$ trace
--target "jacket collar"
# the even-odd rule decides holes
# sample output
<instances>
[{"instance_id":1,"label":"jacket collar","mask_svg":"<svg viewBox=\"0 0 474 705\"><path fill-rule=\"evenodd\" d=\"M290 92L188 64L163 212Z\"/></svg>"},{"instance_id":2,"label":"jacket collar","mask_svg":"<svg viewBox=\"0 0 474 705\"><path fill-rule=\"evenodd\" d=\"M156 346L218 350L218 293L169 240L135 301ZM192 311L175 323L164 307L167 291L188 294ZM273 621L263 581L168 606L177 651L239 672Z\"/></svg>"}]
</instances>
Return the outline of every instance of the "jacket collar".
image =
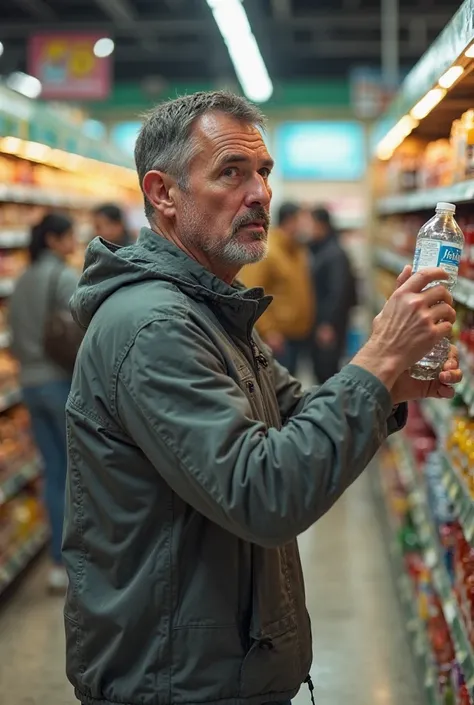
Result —
<instances>
[{"instance_id":1,"label":"jacket collar","mask_svg":"<svg viewBox=\"0 0 474 705\"><path fill-rule=\"evenodd\" d=\"M223 281L190 257L173 243L145 226L141 231L136 245L147 252L161 278L170 280L181 290L196 301L201 301L210 306L226 328L237 333L248 335L255 322L264 312L272 301L272 297L265 296L262 288L246 289L237 281L230 285Z\"/></svg>"}]
</instances>

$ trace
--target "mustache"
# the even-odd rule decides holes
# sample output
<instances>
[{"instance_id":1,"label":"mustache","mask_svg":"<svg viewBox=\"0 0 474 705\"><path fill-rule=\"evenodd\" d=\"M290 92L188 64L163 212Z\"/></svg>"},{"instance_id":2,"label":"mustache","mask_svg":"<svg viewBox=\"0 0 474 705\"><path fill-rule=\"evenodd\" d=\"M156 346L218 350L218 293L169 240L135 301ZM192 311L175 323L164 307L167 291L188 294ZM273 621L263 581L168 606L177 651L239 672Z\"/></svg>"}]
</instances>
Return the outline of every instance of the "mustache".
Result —
<instances>
[{"instance_id":1,"label":"mustache","mask_svg":"<svg viewBox=\"0 0 474 705\"><path fill-rule=\"evenodd\" d=\"M262 206L258 206L251 209L244 215L237 217L234 222L233 225L232 235L235 235L239 230L239 229L256 221L257 220L263 221L265 231L268 232L270 221L270 217L267 211Z\"/></svg>"}]
</instances>

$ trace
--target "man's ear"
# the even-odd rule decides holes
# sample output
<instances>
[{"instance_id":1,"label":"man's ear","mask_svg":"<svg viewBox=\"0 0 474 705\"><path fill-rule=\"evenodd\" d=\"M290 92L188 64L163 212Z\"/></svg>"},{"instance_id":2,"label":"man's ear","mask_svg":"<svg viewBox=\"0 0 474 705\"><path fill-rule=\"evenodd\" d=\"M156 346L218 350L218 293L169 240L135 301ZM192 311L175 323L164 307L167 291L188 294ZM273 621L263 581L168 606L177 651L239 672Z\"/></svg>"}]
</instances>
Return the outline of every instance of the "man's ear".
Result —
<instances>
[{"instance_id":1,"label":"man's ear","mask_svg":"<svg viewBox=\"0 0 474 705\"><path fill-rule=\"evenodd\" d=\"M174 194L176 186L174 179L164 172L152 170L146 173L143 179L143 190L154 209L167 218L173 218L175 214L175 203Z\"/></svg>"}]
</instances>

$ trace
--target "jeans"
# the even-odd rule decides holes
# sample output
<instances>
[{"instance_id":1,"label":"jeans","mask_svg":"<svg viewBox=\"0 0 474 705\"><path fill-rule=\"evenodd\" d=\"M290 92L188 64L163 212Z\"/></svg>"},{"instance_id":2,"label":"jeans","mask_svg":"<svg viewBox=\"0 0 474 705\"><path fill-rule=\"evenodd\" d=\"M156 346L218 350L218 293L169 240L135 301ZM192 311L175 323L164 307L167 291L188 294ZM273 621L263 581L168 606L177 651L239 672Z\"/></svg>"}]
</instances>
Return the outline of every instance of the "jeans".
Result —
<instances>
[{"instance_id":1,"label":"jeans","mask_svg":"<svg viewBox=\"0 0 474 705\"><path fill-rule=\"evenodd\" d=\"M61 551L64 511L64 502L67 462L65 407L70 388L70 381L58 381L23 389L23 399L31 417L33 435L44 462L44 500L51 530L51 553L53 561L58 564L62 562Z\"/></svg>"}]
</instances>

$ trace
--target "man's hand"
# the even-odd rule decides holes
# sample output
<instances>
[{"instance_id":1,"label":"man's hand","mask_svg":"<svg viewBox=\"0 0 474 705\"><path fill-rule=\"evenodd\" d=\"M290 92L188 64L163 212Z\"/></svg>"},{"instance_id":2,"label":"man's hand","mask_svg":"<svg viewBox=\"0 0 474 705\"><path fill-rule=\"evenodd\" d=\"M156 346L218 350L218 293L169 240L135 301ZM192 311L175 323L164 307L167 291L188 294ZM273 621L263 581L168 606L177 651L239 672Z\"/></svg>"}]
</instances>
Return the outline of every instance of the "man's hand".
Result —
<instances>
[{"instance_id":1,"label":"man's hand","mask_svg":"<svg viewBox=\"0 0 474 705\"><path fill-rule=\"evenodd\" d=\"M402 374L431 350L434 345L444 337L449 337L456 315L452 305L452 296L444 285L428 286L436 281L448 279L447 273L439 268L429 268L418 272L410 277L411 269L405 269L399 278L398 287L386 303L382 311L374 321L372 334L368 342L354 358L353 363L365 368L379 378L390 392Z\"/></svg>"},{"instance_id":2,"label":"man's hand","mask_svg":"<svg viewBox=\"0 0 474 705\"><path fill-rule=\"evenodd\" d=\"M395 384L392 390L392 396L395 403L430 397L437 398L453 398L455 391L451 385L459 383L462 379L462 372L459 367L458 354L456 347L451 344L449 355L437 380L423 381L413 379L407 371L402 374ZM412 271L412 267L407 265L397 279L396 290L410 278Z\"/></svg>"},{"instance_id":3,"label":"man's hand","mask_svg":"<svg viewBox=\"0 0 474 705\"><path fill-rule=\"evenodd\" d=\"M324 348L328 348L335 344L336 338L336 334L335 330L333 326L329 324L320 324L316 330L315 338L317 344Z\"/></svg>"},{"instance_id":4,"label":"man's hand","mask_svg":"<svg viewBox=\"0 0 474 705\"><path fill-rule=\"evenodd\" d=\"M392 389L392 397L395 404L408 401L430 397L451 399L456 393L451 385L459 383L462 379L462 372L459 368L458 355L456 347L452 345L450 351L448 358L443 367L442 371L437 380L426 381L416 380L411 377L408 371L404 372L395 383Z\"/></svg>"}]
</instances>

